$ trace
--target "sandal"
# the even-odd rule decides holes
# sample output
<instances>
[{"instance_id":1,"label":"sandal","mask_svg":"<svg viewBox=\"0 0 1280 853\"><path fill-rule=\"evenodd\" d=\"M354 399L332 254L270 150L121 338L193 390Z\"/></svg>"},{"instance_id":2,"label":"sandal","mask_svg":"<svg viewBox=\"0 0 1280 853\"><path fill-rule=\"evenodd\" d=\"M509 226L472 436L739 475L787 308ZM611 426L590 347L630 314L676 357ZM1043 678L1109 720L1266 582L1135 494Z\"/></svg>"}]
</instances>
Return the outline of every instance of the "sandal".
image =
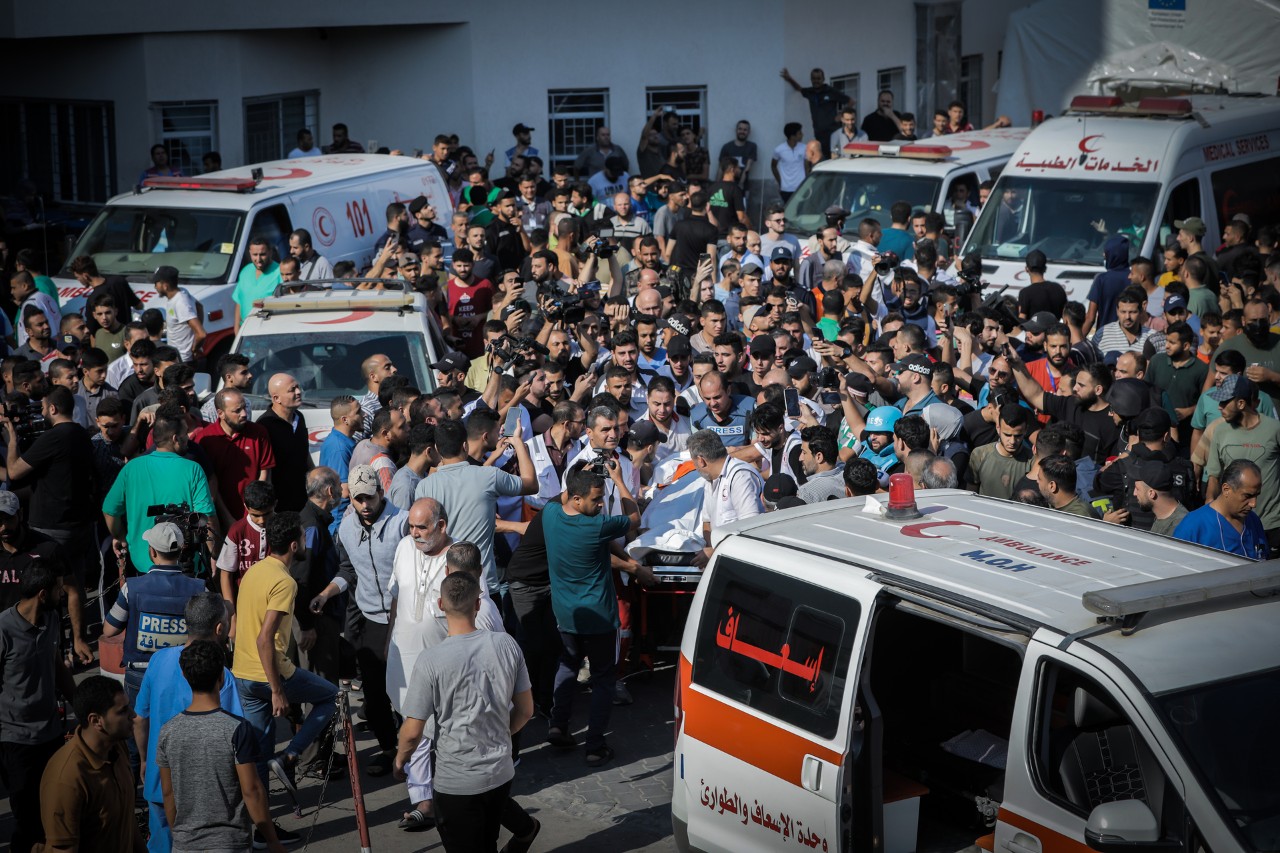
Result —
<instances>
[{"instance_id":1,"label":"sandal","mask_svg":"<svg viewBox=\"0 0 1280 853\"><path fill-rule=\"evenodd\" d=\"M605 744L600 747L586 753L585 760L587 765L593 767L599 766L604 764L611 760L614 756L614 751Z\"/></svg>"},{"instance_id":2,"label":"sandal","mask_svg":"<svg viewBox=\"0 0 1280 853\"><path fill-rule=\"evenodd\" d=\"M397 825L399 829L409 832L415 832L428 830L436 826L436 821L433 816L427 815L418 809L414 809L405 813Z\"/></svg>"}]
</instances>

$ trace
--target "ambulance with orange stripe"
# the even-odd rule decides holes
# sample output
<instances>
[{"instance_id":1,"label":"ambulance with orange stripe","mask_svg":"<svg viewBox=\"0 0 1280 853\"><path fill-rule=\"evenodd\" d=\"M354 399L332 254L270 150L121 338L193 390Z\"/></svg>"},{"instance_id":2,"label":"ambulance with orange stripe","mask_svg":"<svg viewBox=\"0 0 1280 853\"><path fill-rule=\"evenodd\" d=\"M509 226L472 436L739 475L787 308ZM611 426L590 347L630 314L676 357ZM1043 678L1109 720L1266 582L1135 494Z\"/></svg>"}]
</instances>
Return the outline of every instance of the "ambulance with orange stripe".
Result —
<instances>
[{"instance_id":1,"label":"ambulance with orange stripe","mask_svg":"<svg viewBox=\"0 0 1280 853\"><path fill-rule=\"evenodd\" d=\"M1276 851L1280 845L1280 561L1244 564L1222 552L1047 510L957 491L912 492L909 480L891 485L891 495L845 500L760 516L716 532L715 553L697 590L683 638L675 698L673 827L680 851L997 851L1001 853Z\"/></svg>"},{"instance_id":2,"label":"ambulance with orange stripe","mask_svg":"<svg viewBox=\"0 0 1280 853\"><path fill-rule=\"evenodd\" d=\"M436 210L436 222L447 228L453 212L448 191L435 165L417 158L371 154L343 154L272 161L188 178L150 178L136 191L112 198L85 230L67 260L89 255L103 276L124 275L147 308L159 298L149 277L159 265L176 266L180 285L195 297L207 335L203 348L211 363L228 350L235 333L232 294L238 275L247 263L250 238L263 237L271 243L277 259L288 255L288 237L295 228L309 231L314 250L332 263L350 259L363 269L371 263L377 239L386 229L385 211L388 204L425 195ZM65 268L54 277L64 311L86 311L84 300L90 291Z\"/></svg>"}]
</instances>

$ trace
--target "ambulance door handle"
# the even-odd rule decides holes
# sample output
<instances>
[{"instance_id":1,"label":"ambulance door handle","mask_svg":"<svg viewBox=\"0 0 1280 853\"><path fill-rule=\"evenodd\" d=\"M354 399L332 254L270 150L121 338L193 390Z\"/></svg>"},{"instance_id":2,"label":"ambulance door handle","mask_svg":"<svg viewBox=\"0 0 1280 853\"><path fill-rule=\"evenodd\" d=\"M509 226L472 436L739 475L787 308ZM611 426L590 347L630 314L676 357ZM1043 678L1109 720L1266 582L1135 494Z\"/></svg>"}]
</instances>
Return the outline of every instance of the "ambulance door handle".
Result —
<instances>
[{"instance_id":1,"label":"ambulance door handle","mask_svg":"<svg viewBox=\"0 0 1280 853\"><path fill-rule=\"evenodd\" d=\"M805 789L815 793L820 793L822 785L822 775L823 761L815 756L805 754L802 765L802 784Z\"/></svg>"},{"instance_id":2,"label":"ambulance door handle","mask_svg":"<svg viewBox=\"0 0 1280 853\"><path fill-rule=\"evenodd\" d=\"M1038 839L1027 834L1019 832L1015 834L1013 839L1005 841L1002 846L1010 853L1040 853L1041 849L1041 845Z\"/></svg>"}]
</instances>

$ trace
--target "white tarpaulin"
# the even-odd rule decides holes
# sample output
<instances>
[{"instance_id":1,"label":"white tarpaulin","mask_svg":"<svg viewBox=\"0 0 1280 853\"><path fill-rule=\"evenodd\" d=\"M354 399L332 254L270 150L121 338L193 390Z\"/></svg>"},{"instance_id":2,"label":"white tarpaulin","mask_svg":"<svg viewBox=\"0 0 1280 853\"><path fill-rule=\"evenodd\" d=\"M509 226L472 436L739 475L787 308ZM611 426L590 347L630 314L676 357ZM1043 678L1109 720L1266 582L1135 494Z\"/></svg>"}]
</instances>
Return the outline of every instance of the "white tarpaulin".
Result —
<instances>
[{"instance_id":1,"label":"white tarpaulin","mask_svg":"<svg viewBox=\"0 0 1280 853\"><path fill-rule=\"evenodd\" d=\"M1228 91L1275 93L1280 66L1274 47L1280 36L1280 0L1041 0L1009 16L997 100L997 114L1010 116L1015 126L1029 124L1033 109L1059 115L1074 95L1106 91L1122 77L1136 82L1125 90L1135 95L1173 93L1188 79L1200 84L1220 84Z\"/></svg>"}]
</instances>

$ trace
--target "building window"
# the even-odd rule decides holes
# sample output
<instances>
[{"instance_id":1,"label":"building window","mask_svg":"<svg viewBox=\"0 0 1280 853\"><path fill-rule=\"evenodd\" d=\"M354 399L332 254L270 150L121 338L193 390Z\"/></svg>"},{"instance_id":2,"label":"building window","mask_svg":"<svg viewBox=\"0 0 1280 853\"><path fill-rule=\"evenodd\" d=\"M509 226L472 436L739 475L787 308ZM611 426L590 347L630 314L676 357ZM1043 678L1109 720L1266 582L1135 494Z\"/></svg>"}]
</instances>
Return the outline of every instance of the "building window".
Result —
<instances>
[{"instance_id":1,"label":"building window","mask_svg":"<svg viewBox=\"0 0 1280 853\"><path fill-rule=\"evenodd\" d=\"M877 70L877 90L876 94L878 99L879 92L887 90L893 93L895 109L899 112L910 111L905 102L905 67Z\"/></svg>"},{"instance_id":2,"label":"building window","mask_svg":"<svg viewBox=\"0 0 1280 853\"><path fill-rule=\"evenodd\" d=\"M246 163L255 163L283 158L295 146L298 129L309 128L315 133L318 120L318 92L308 92L249 99L244 100L244 114L245 136L244 157Z\"/></svg>"},{"instance_id":3,"label":"building window","mask_svg":"<svg viewBox=\"0 0 1280 853\"><path fill-rule=\"evenodd\" d=\"M156 129L155 136L168 152L171 165L178 167L187 175L199 174L202 170L204 154L217 149L217 103L213 101L189 101L183 102L153 104L152 108Z\"/></svg>"},{"instance_id":4,"label":"building window","mask_svg":"<svg viewBox=\"0 0 1280 853\"><path fill-rule=\"evenodd\" d=\"M548 95L548 113L550 148L549 165L563 164L571 167L579 154L594 144L595 130L609 123L609 89L581 89L577 90L549 90Z\"/></svg>"},{"instance_id":5,"label":"building window","mask_svg":"<svg viewBox=\"0 0 1280 853\"><path fill-rule=\"evenodd\" d=\"M25 180L32 181L43 198L70 203L102 203L117 192L117 177L114 172L115 150L113 107L109 102L0 101L0 125L9 128L11 132L0 135L0 181L11 188ZM137 155L139 173L151 164L145 150Z\"/></svg>"},{"instance_id":6,"label":"building window","mask_svg":"<svg viewBox=\"0 0 1280 853\"><path fill-rule=\"evenodd\" d=\"M860 74L850 74L831 77L829 83L836 89L850 98L855 106L860 107Z\"/></svg>"},{"instance_id":7,"label":"building window","mask_svg":"<svg viewBox=\"0 0 1280 853\"><path fill-rule=\"evenodd\" d=\"M672 109L679 118L680 127L690 129L698 136L705 126L706 94L706 87L651 87L646 90L646 115L651 114L656 108Z\"/></svg>"},{"instance_id":8,"label":"building window","mask_svg":"<svg viewBox=\"0 0 1280 853\"><path fill-rule=\"evenodd\" d=\"M979 54L961 57L958 99L965 105L967 120L976 128L984 125L983 100L983 56Z\"/></svg>"}]
</instances>

